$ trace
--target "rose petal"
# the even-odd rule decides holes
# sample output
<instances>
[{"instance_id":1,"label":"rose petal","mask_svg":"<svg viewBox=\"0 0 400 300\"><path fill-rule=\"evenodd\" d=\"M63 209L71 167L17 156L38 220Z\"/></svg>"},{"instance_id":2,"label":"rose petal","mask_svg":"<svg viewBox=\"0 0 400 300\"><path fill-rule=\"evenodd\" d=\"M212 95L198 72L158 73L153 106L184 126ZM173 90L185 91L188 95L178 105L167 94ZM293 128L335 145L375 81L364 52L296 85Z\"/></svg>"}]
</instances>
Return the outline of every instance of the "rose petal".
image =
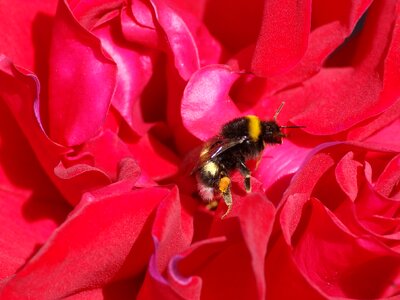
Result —
<instances>
[{"instance_id":1,"label":"rose petal","mask_svg":"<svg viewBox=\"0 0 400 300\"><path fill-rule=\"evenodd\" d=\"M90 204L79 206L33 259L11 280L4 287L2 296L6 298L21 297L31 297L60 298L82 290L100 287L116 278L125 278L129 276L136 276L142 272L146 266L151 250L149 235L146 235L146 225L149 215L163 198L173 197L166 188L148 188L112 196L104 195L96 201L86 202ZM87 197L94 197L87 193ZM59 278L55 282L54 278Z\"/></svg>"},{"instance_id":2,"label":"rose petal","mask_svg":"<svg viewBox=\"0 0 400 300\"><path fill-rule=\"evenodd\" d=\"M194 42L193 37L186 24L176 11L175 11L162 1L156 0L150 0L151 3L155 12L155 16L161 27L165 33L174 56L175 66L182 78L186 80L200 67L199 62L199 56L197 46Z\"/></svg>"},{"instance_id":3,"label":"rose petal","mask_svg":"<svg viewBox=\"0 0 400 300\"><path fill-rule=\"evenodd\" d=\"M156 215L152 230L152 234L155 251L150 259L149 266L142 288L137 299L159 299L159 297L167 299L174 299L176 295L167 283L166 279L162 275L165 271L172 256L186 248L189 244L192 238L193 232L193 228L191 224L192 220L190 216L183 212L180 205L176 187L173 191L175 194L175 198L167 199L160 204L158 209Z\"/></svg>"},{"instance_id":4,"label":"rose petal","mask_svg":"<svg viewBox=\"0 0 400 300\"><path fill-rule=\"evenodd\" d=\"M260 0L252 1L251 5L242 1L221 0L217 1L206 1L204 9L204 22L209 30L218 40L229 53L234 53L245 47L255 44L261 26L264 1Z\"/></svg>"},{"instance_id":5,"label":"rose petal","mask_svg":"<svg viewBox=\"0 0 400 300\"><path fill-rule=\"evenodd\" d=\"M151 52L133 48L126 43L123 43L119 32L120 20L115 18L112 22L108 22L107 26L103 26L97 29L93 32L101 41L103 47L115 62L117 66L117 79L116 88L112 100L112 104L131 128L141 135L149 129L149 125L145 124L144 119L140 110L140 105L137 104L143 96L144 90L148 84L153 72L155 57Z\"/></svg>"},{"instance_id":6,"label":"rose petal","mask_svg":"<svg viewBox=\"0 0 400 300\"><path fill-rule=\"evenodd\" d=\"M315 284L310 279L303 275L297 266L292 254L292 248L287 244L285 242L281 236L269 248L265 263L265 274L267 289L267 299L301 299L318 300L327 299Z\"/></svg>"},{"instance_id":7,"label":"rose petal","mask_svg":"<svg viewBox=\"0 0 400 300\"><path fill-rule=\"evenodd\" d=\"M375 191L372 185L368 183L364 185L360 192L359 196L356 203L357 212L360 218L364 218L373 215L378 215L390 217L396 215L400 205L399 201L395 199L391 199L380 194Z\"/></svg>"},{"instance_id":8,"label":"rose petal","mask_svg":"<svg viewBox=\"0 0 400 300\"><path fill-rule=\"evenodd\" d=\"M339 161L335 169L336 179L341 188L346 194L350 200L354 201L357 197L359 184L358 181L360 172L360 167L362 167L361 163L357 162L358 161L353 160L353 153L349 152Z\"/></svg>"},{"instance_id":9,"label":"rose petal","mask_svg":"<svg viewBox=\"0 0 400 300\"><path fill-rule=\"evenodd\" d=\"M70 152L68 149L56 144L47 137L43 131L37 109L39 89L39 83L36 77L32 74L24 74L17 70L5 57L0 57L0 61L1 73L0 71L1 96L9 108L22 130L40 163L51 180L70 203L76 203L76 197L70 194L69 186L63 184L66 183L54 174L54 168L59 164L60 158Z\"/></svg>"},{"instance_id":10,"label":"rose petal","mask_svg":"<svg viewBox=\"0 0 400 300\"><path fill-rule=\"evenodd\" d=\"M26 139L5 103L1 99L0 104L0 188L1 209L0 220L1 225L0 236L0 280L13 276L36 252L68 214L71 208L67 204L43 171Z\"/></svg>"},{"instance_id":11,"label":"rose petal","mask_svg":"<svg viewBox=\"0 0 400 300\"><path fill-rule=\"evenodd\" d=\"M250 194L240 199L234 193L234 204L232 212L225 221L221 221L218 213L208 238L193 245L181 254L173 258L169 265L169 282L176 293L183 297L191 297L198 298L201 289L201 296L210 299L220 299L224 297L235 298L263 298L265 293L265 284L263 276L264 270L263 263L266 252L266 248L274 219L274 206L259 194L260 185L255 186L256 193ZM235 264L230 263L235 260Z\"/></svg>"},{"instance_id":12,"label":"rose petal","mask_svg":"<svg viewBox=\"0 0 400 300\"><path fill-rule=\"evenodd\" d=\"M89 141L82 147L78 151L69 153L63 157L54 169L54 174L62 180L63 188L68 192L68 200L75 205L81 200L83 193L94 190L98 188L103 187L117 180L121 177L120 172L121 163L128 158L132 158L132 154L125 143L122 142L115 134L106 129L101 135ZM150 180L146 179L146 173L144 175L142 184L150 183ZM132 187L138 178L135 176L135 182L132 182Z\"/></svg>"},{"instance_id":13,"label":"rose petal","mask_svg":"<svg viewBox=\"0 0 400 300\"><path fill-rule=\"evenodd\" d=\"M349 130L347 137L348 140L365 140L372 141L376 140L381 144L385 143L395 146L395 142L393 139L393 134L398 128L398 124L400 120L400 101L396 101L393 105L377 116L375 116L361 123Z\"/></svg>"},{"instance_id":14,"label":"rose petal","mask_svg":"<svg viewBox=\"0 0 400 300\"><path fill-rule=\"evenodd\" d=\"M356 35L363 22L362 16L371 4L371 0L362 0L364 1L353 2L350 6L348 1L344 1L332 3L328 3L325 1L312 1L312 13L311 30L306 51L300 61L293 68L285 73L268 78L265 93L269 95L286 87L292 87L297 83L301 83L319 72L325 61L336 49L341 49L340 44L344 45ZM242 62L244 69L249 63L245 61L252 59L248 53L244 62ZM346 55L344 59L337 61L341 64L350 55Z\"/></svg>"},{"instance_id":15,"label":"rose petal","mask_svg":"<svg viewBox=\"0 0 400 300\"><path fill-rule=\"evenodd\" d=\"M366 19L365 25L360 34L359 38L348 46L353 52L358 51L354 59L349 62L347 67L324 68L321 72L306 83L305 88L301 93L306 93L310 105L302 114L295 117L292 122L306 125L306 131L315 134L332 134L342 131L383 111L396 102L399 89L391 83L397 73L392 71L391 67L386 65L384 59L387 47L392 51L390 57L397 57L400 53L398 47L391 46L393 35L393 27L388 23L384 26L380 26L382 20L395 20L396 16L394 12L397 8L395 3L374 2L374 4L370 9Z\"/></svg>"},{"instance_id":16,"label":"rose petal","mask_svg":"<svg viewBox=\"0 0 400 300\"><path fill-rule=\"evenodd\" d=\"M135 144L129 145L129 149L143 171L154 180L159 180L167 178L176 174L178 170L178 163L179 159L171 150L152 135L147 134L140 138Z\"/></svg>"},{"instance_id":17,"label":"rose petal","mask_svg":"<svg viewBox=\"0 0 400 300\"><path fill-rule=\"evenodd\" d=\"M338 226L334 216L327 211L318 200L311 200L308 217L304 217L302 228L297 233L296 241L294 245L294 258L299 269L330 297L371 298L379 298L387 286L391 284L394 275L400 266L400 261L395 254L372 240L366 240L352 236Z\"/></svg>"},{"instance_id":18,"label":"rose petal","mask_svg":"<svg viewBox=\"0 0 400 300\"><path fill-rule=\"evenodd\" d=\"M49 1L35 0L23 5L18 5L13 1L2 1L0 5L0 27L3 28L3 37L0 42L0 49L1 53L9 57L14 62L19 65L31 70L35 69L41 74L45 71L43 67L36 64L40 62L44 63L47 59L49 45L51 32L51 18L55 13L58 1Z\"/></svg>"},{"instance_id":19,"label":"rose petal","mask_svg":"<svg viewBox=\"0 0 400 300\"><path fill-rule=\"evenodd\" d=\"M260 180L263 184L271 201L274 203L278 203L282 196L280 193L274 194L277 188L280 183L285 183L286 178L288 178L297 171L310 151L309 146L304 144L302 145L295 143L288 139L286 139L282 145L278 145L271 147L267 146L263 153L263 157L258 167L254 172L254 176ZM295 140L300 140L302 136L296 136Z\"/></svg>"},{"instance_id":20,"label":"rose petal","mask_svg":"<svg viewBox=\"0 0 400 300\"><path fill-rule=\"evenodd\" d=\"M120 11L120 7L124 4L122 0L111 0L107 1L97 0L85 0L79 1L67 0L68 5L73 13L74 17L78 20L80 24L88 30L92 30L94 26L98 26L108 21L118 15Z\"/></svg>"},{"instance_id":21,"label":"rose petal","mask_svg":"<svg viewBox=\"0 0 400 300\"><path fill-rule=\"evenodd\" d=\"M235 105L231 100L229 96L229 91L234 81L238 78L238 74L232 73L229 68L222 66L210 66L203 68L194 74L186 86L182 100L181 107L181 111L184 127L201 140L206 140L217 134L223 124L238 116L239 112Z\"/></svg>"},{"instance_id":22,"label":"rose petal","mask_svg":"<svg viewBox=\"0 0 400 300\"><path fill-rule=\"evenodd\" d=\"M161 41L156 29L153 19L152 12L148 6L141 1L133 0L131 6L129 10L123 9L121 13L121 19L122 31L125 38L129 41L135 42L146 46L152 48L156 48L161 46Z\"/></svg>"},{"instance_id":23,"label":"rose petal","mask_svg":"<svg viewBox=\"0 0 400 300\"><path fill-rule=\"evenodd\" d=\"M50 136L59 143L70 145L76 145L84 142L99 132L105 119L116 84L116 66L110 59L105 56L98 39L89 33L77 23L67 5L61 0L54 25L50 62L49 97L48 109L49 113L49 128Z\"/></svg>"},{"instance_id":24,"label":"rose petal","mask_svg":"<svg viewBox=\"0 0 400 300\"><path fill-rule=\"evenodd\" d=\"M125 158L132 156L127 145L114 133L106 129L102 134L94 138L89 141L81 148L80 153L90 154L93 158L93 165L98 168L102 170L114 181L116 180L118 170L118 166L121 161ZM73 159L72 154L64 161Z\"/></svg>"},{"instance_id":25,"label":"rose petal","mask_svg":"<svg viewBox=\"0 0 400 300\"><path fill-rule=\"evenodd\" d=\"M384 170L380 175L375 183L374 187L376 191L384 196L400 200L398 193L398 187L400 175L400 155L395 156L387 165Z\"/></svg>"},{"instance_id":26,"label":"rose petal","mask_svg":"<svg viewBox=\"0 0 400 300\"><path fill-rule=\"evenodd\" d=\"M301 94L305 92L309 101L309 106L301 113L291 120L296 124L301 124L306 126L305 131L315 135L324 134L334 134L347 129L359 122L379 112L384 108L384 104L377 101L381 87L381 83L378 77L366 72L360 73L353 70L344 68L340 69L324 69L305 84L305 91L301 91Z\"/></svg>"},{"instance_id":27,"label":"rose petal","mask_svg":"<svg viewBox=\"0 0 400 300\"><path fill-rule=\"evenodd\" d=\"M256 74L262 76L271 76L285 72L293 67L303 56L307 48L309 35L311 24L311 1L306 0L297 2L285 1L269 1L265 2L263 21L257 42L252 62L252 71ZM283 5L286 9L281 9Z\"/></svg>"}]
</instances>

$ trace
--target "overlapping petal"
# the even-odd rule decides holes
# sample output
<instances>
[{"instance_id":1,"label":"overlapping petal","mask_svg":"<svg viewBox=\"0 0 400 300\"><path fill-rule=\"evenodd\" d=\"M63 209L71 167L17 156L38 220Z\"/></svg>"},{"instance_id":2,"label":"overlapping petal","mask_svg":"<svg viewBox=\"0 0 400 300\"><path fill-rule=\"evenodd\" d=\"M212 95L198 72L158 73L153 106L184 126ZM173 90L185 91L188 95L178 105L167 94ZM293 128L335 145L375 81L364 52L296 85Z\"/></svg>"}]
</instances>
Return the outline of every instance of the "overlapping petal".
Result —
<instances>
[{"instance_id":1,"label":"overlapping petal","mask_svg":"<svg viewBox=\"0 0 400 300\"><path fill-rule=\"evenodd\" d=\"M48 115L50 136L56 141L67 146L74 146L84 142L98 134L105 120L116 85L116 68L115 64L104 51L101 46L100 41L79 24L72 14L69 8L65 2L60 2L58 8L54 26L50 60Z\"/></svg>"},{"instance_id":2,"label":"overlapping petal","mask_svg":"<svg viewBox=\"0 0 400 300\"><path fill-rule=\"evenodd\" d=\"M53 235L37 255L13 278L6 285L2 291L2 297L34 297L59 298L71 295L81 291L101 287L110 282L126 278L130 276L139 276L145 269L152 247L148 227L151 223L151 214L163 199L171 197L176 199L176 193L171 193L167 188L155 188L122 192L117 194L96 196L89 194L84 195L88 199L74 210L66 221ZM63 278L63 280L54 282L54 278Z\"/></svg>"},{"instance_id":3,"label":"overlapping petal","mask_svg":"<svg viewBox=\"0 0 400 300\"><path fill-rule=\"evenodd\" d=\"M371 180L387 176L397 162L396 158L387 161L385 171L377 174L387 159L396 154L396 151L363 144L338 144L327 145L311 155L299 172L294 177L291 184L285 194L286 200L280 212L280 223L282 235L289 248L286 248L290 268L296 272L296 276L309 286L308 291L318 291L324 297L341 297L358 298L373 297L378 298L394 295L399 291L388 286L397 281L397 274L400 263L398 252L398 229L396 225L398 206L398 201L381 196L375 191ZM281 241L275 243L273 247L285 247ZM371 282L368 289L361 288L366 282ZM376 276L377 272L386 276ZM271 282L275 281L271 275ZM393 180L399 176L394 175ZM313 250L318 246L318 251Z\"/></svg>"},{"instance_id":4,"label":"overlapping petal","mask_svg":"<svg viewBox=\"0 0 400 300\"><path fill-rule=\"evenodd\" d=\"M0 182L3 212L1 216L0 291L2 298L137 299L215 299L230 298L263 299L388 298L399 294L400 247L399 222L399 143L397 137L400 124L399 55L399 2L395 1L258 1L215 1L111 0L60 0L56 13L54 0L45 4L34 0L21 10L19 4L0 4L5 37L0 43ZM216 209L201 200L197 191L196 178L190 174L202 143L220 132L221 126L234 118L249 114L276 121L280 125L298 125L302 128L280 128L286 136L282 145L267 145L259 163L250 160L252 192L246 193L241 172L230 172L233 207L228 216L221 219L227 208L219 193L215 190ZM276 114L283 101L286 105Z\"/></svg>"},{"instance_id":5,"label":"overlapping petal","mask_svg":"<svg viewBox=\"0 0 400 300\"><path fill-rule=\"evenodd\" d=\"M293 2L289 1L282 2L273 0L264 3L264 11L263 20L252 60L252 70L255 74L263 76L272 76L286 72L295 66L303 56L308 45L308 37L310 33L311 21L311 1L306 0Z\"/></svg>"}]
</instances>

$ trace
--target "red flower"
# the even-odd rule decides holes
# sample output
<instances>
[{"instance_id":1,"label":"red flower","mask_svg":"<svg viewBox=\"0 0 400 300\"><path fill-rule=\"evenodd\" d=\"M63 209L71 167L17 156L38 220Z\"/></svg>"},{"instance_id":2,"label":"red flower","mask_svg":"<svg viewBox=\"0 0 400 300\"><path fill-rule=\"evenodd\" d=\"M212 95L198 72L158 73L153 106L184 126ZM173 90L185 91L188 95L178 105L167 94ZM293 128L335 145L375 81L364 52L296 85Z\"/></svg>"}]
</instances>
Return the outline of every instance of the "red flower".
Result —
<instances>
[{"instance_id":1,"label":"red flower","mask_svg":"<svg viewBox=\"0 0 400 300\"><path fill-rule=\"evenodd\" d=\"M285 193L284 202L279 212L277 230L274 242L270 244L270 250L266 260L266 278L270 285L269 293L272 298L276 297L293 298L300 293L304 293L304 297L311 298L347 297L356 299L375 298L385 298L399 293L400 241L398 237L399 229L399 185L399 154L397 150L356 143L333 143L319 148L312 154L294 177ZM284 284L282 274L291 274L290 288L283 290L278 288Z\"/></svg>"},{"instance_id":2,"label":"red flower","mask_svg":"<svg viewBox=\"0 0 400 300\"><path fill-rule=\"evenodd\" d=\"M382 298L399 295L398 194L400 144L396 136L400 128L400 34L399 1L297 1L203 1L196 3L157 0L77 1L36 1L23 4L5 3L0 22L4 37L0 42L0 191L2 200L0 242L0 296L5 299L53 299L67 297L125 299L266 299ZM288 129L283 145L267 148L258 167L252 169L252 193L245 194L242 176L232 173L233 210L226 219L220 220L227 207L221 202L215 212L207 209L197 195L195 179L188 172L202 143L218 133L222 125L235 117L251 114L270 120L283 100L285 105L278 118L279 124L303 125L302 129Z\"/></svg>"}]
</instances>

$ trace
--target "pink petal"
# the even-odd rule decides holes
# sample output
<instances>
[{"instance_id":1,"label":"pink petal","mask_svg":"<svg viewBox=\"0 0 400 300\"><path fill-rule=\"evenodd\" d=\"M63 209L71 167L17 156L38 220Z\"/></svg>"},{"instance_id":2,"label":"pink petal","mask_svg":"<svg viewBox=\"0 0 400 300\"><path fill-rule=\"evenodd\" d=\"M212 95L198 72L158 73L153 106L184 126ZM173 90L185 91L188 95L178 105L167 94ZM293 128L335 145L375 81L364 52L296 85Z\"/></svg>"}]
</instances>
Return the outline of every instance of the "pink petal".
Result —
<instances>
[{"instance_id":1,"label":"pink petal","mask_svg":"<svg viewBox=\"0 0 400 300\"><path fill-rule=\"evenodd\" d=\"M271 76L285 72L293 67L303 56L307 48L311 22L311 1L305 0L296 2L286 1L269 1L265 2L263 21L257 42L252 62L252 71L256 74L262 76Z\"/></svg>"},{"instance_id":2,"label":"pink petal","mask_svg":"<svg viewBox=\"0 0 400 300\"><path fill-rule=\"evenodd\" d=\"M109 58L105 56L98 39L89 33L77 23L66 4L62 1L59 5L53 31L53 36L50 60L49 97L48 109L49 113L49 131L52 138L61 144L72 145L81 144L99 132L107 114L116 82L116 66Z\"/></svg>"},{"instance_id":3,"label":"pink petal","mask_svg":"<svg viewBox=\"0 0 400 300\"><path fill-rule=\"evenodd\" d=\"M227 67L217 65L205 67L195 73L189 81L185 89L181 105L181 111L183 123L187 130L201 140L206 140L217 134L223 124L232 119L239 116L239 112L235 105L229 97L229 92L232 85L239 75L234 73Z\"/></svg>"}]
</instances>

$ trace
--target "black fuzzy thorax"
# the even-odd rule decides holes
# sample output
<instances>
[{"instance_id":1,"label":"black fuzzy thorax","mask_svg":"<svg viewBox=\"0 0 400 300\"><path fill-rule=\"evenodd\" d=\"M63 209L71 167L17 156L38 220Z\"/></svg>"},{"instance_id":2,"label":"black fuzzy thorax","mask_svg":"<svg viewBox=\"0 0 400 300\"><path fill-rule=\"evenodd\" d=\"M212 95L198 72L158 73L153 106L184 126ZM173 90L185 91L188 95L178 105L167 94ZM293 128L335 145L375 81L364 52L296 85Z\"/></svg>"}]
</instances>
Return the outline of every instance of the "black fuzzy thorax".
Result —
<instances>
[{"instance_id":1,"label":"black fuzzy thorax","mask_svg":"<svg viewBox=\"0 0 400 300\"><path fill-rule=\"evenodd\" d=\"M249 120L249 119L245 117L240 117L242 118L237 118L227 123L222 127L221 134L222 137L229 139L239 138L244 136L248 136Z\"/></svg>"},{"instance_id":2,"label":"black fuzzy thorax","mask_svg":"<svg viewBox=\"0 0 400 300\"><path fill-rule=\"evenodd\" d=\"M244 142L235 146L213 159L214 161L223 166L224 166L227 171L230 171L237 168L240 162L244 162L249 159L256 158L263 151L264 147L264 143L262 139L262 123L261 126L261 131L260 138L256 141L252 141L249 136L249 119L245 117L241 117L233 120L229 122L223 126L221 132L221 136L225 139L239 139L243 137L247 137Z\"/></svg>"}]
</instances>

